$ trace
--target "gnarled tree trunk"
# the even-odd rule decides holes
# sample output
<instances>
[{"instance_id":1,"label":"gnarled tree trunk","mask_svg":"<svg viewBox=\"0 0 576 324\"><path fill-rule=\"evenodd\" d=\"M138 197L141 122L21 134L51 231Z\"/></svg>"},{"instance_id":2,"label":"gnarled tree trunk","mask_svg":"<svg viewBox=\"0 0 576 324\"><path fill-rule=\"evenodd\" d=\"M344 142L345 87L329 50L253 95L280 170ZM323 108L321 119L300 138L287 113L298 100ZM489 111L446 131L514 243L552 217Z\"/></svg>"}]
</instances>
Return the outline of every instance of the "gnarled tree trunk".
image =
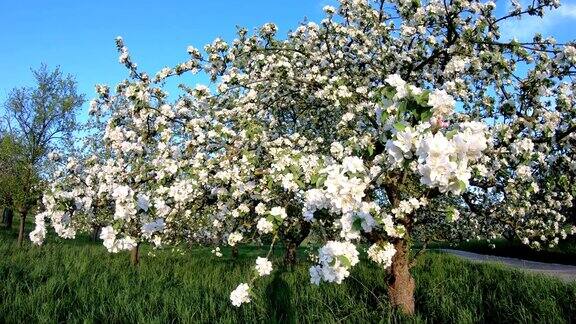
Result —
<instances>
[{"instance_id":1,"label":"gnarled tree trunk","mask_svg":"<svg viewBox=\"0 0 576 324\"><path fill-rule=\"evenodd\" d=\"M415 311L415 301L414 297L415 287L415 282L410 272L410 265L408 244L403 238L394 244L396 251L396 253L393 258L391 268L391 277L388 286L388 293L392 305L400 309L405 315L413 315Z\"/></svg>"},{"instance_id":2,"label":"gnarled tree trunk","mask_svg":"<svg viewBox=\"0 0 576 324\"><path fill-rule=\"evenodd\" d=\"M234 245L231 250L232 252L232 258L236 259L238 256L238 245Z\"/></svg>"}]
</instances>

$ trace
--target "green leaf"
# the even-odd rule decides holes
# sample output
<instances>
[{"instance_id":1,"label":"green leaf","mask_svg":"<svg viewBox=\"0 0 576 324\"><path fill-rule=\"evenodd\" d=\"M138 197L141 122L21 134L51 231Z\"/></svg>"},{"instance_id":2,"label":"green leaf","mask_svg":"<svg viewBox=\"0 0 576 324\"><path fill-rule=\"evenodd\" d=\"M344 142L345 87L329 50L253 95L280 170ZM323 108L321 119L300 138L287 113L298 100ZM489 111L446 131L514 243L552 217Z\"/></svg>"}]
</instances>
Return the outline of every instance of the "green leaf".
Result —
<instances>
[{"instance_id":1,"label":"green leaf","mask_svg":"<svg viewBox=\"0 0 576 324\"><path fill-rule=\"evenodd\" d=\"M398 108L398 114L400 115L407 110L407 102L405 101L403 101L399 103Z\"/></svg>"},{"instance_id":2,"label":"green leaf","mask_svg":"<svg viewBox=\"0 0 576 324\"><path fill-rule=\"evenodd\" d=\"M446 138L451 139L455 136L458 131L455 129L452 130L446 133Z\"/></svg>"},{"instance_id":3,"label":"green leaf","mask_svg":"<svg viewBox=\"0 0 576 324\"><path fill-rule=\"evenodd\" d=\"M315 173L311 175L310 179L311 183L316 184L317 181L319 177L320 176L316 173Z\"/></svg>"},{"instance_id":4,"label":"green leaf","mask_svg":"<svg viewBox=\"0 0 576 324\"><path fill-rule=\"evenodd\" d=\"M324 184L325 180L326 182L327 176L328 175L323 174L321 175L320 175L316 182L316 186L317 188L321 188Z\"/></svg>"},{"instance_id":5,"label":"green leaf","mask_svg":"<svg viewBox=\"0 0 576 324\"><path fill-rule=\"evenodd\" d=\"M122 227L122 226L121 222L117 222L112 225L113 229L117 230L119 231Z\"/></svg>"},{"instance_id":6,"label":"green leaf","mask_svg":"<svg viewBox=\"0 0 576 324\"><path fill-rule=\"evenodd\" d=\"M272 215L268 215L266 218L267 221L273 224L276 222L276 217Z\"/></svg>"},{"instance_id":7,"label":"green leaf","mask_svg":"<svg viewBox=\"0 0 576 324\"><path fill-rule=\"evenodd\" d=\"M425 121L429 120L432 116L432 112L429 110L425 111L420 114L420 119L421 121Z\"/></svg>"},{"instance_id":8,"label":"green leaf","mask_svg":"<svg viewBox=\"0 0 576 324\"><path fill-rule=\"evenodd\" d=\"M391 100L393 99L396 93L396 91L394 87L390 86L386 86L382 91L382 94L386 99Z\"/></svg>"},{"instance_id":9,"label":"green leaf","mask_svg":"<svg viewBox=\"0 0 576 324\"><path fill-rule=\"evenodd\" d=\"M360 231L362 230L362 219L358 218L356 218L353 222L353 226L351 227L355 230Z\"/></svg>"},{"instance_id":10,"label":"green leaf","mask_svg":"<svg viewBox=\"0 0 576 324\"><path fill-rule=\"evenodd\" d=\"M459 180L458 183L459 187L462 192L465 192L467 188L467 186L465 182L461 180Z\"/></svg>"},{"instance_id":11,"label":"green leaf","mask_svg":"<svg viewBox=\"0 0 576 324\"><path fill-rule=\"evenodd\" d=\"M380 119L382 123L386 123L386 121L387 121L389 117L389 113L387 111L383 110L381 115Z\"/></svg>"},{"instance_id":12,"label":"green leaf","mask_svg":"<svg viewBox=\"0 0 576 324\"><path fill-rule=\"evenodd\" d=\"M402 225L397 225L395 228L397 234L401 237L403 237L405 235L406 231L405 227Z\"/></svg>"},{"instance_id":13,"label":"green leaf","mask_svg":"<svg viewBox=\"0 0 576 324\"><path fill-rule=\"evenodd\" d=\"M289 168L291 172L294 176L296 179L300 174L300 167L296 165L292 164Z\"/></svg>"},{"instance_id":14,"label":"green leaf","mask_svg":"<svg viewBox=\"0 0 576 324\"><path fill-rule=\"evenodd\" d=\"M414 96L414 98L417 104L421 106L428 106L429 95L430 93L428 90L424 91L420 94L416 96Z\"/></svg>"},{"instance_id":15,"label":"green leaf","mask_svg":"<svg viewBox=\"0 0 576 324\"><path fill-rule=\"evenodd\" d=\"M394 124L394 128L398 131L403 131L406 127L403 123L399 122L398 122Z\"/></svg>"},{"instance_id":16,"label":"green leaf","mask_svg":"<svg viewBox=\"0 0 576 324\"><path fill-rule=\"evenodd\" d=\"M300 179L296 178L295 177L294 181L299 187L300 188L302 189L305 188L305 185Z\"/></svg>"},{"instance_id":17,"label":"green leaf","mask_svg":"<svg viewBox=\"0 0 576 324\"><path fill-rule=\"evenodd\" d=\"M346 256L340 255L335 258L340 262L340 264L347 268L351 267L352 266L351 262Z\"/></svg>"},{"instance_id":18,"label":"green leaf","mask_svg":"<svg viewBox=\"0 0 576 324\"><path fill-rule=\"evenodd\" d=\"M446 212L445 219L448 222L452 222L454 221L455 209L453 206L449 206L451 207L448 207Z\"/></svg>"},{"instance_id":19,"label":"green leaf","mask_svg":"<svg viewBox=\"0 0 576 324\"><path fill-rule=\"evenodd\" d=\"M273 180L271 176L267 176L267 186L269 190L273 190Z\"/></svg>"},{"instance_id":20,"label":"green leaf","mask_svg":"<svg viewBox=\"0 0 576 324\"><path fill-rule=\"evenodd\" d=\"M371 144L367 149L368 149L368 155L371 156L372 156L374 152L374 148Z\"/></svg>"}]
</instances>

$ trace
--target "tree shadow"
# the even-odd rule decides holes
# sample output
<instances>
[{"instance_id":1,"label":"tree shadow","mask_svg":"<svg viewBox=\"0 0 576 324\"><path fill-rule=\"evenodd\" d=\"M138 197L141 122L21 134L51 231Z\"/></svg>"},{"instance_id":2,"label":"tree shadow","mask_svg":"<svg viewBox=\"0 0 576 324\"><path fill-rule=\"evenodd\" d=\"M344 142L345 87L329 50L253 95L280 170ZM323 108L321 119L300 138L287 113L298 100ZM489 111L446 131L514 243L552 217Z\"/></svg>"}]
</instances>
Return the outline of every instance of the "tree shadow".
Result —
<instances>
[{"instance_id":1,"label":"tree shadow","mask_svg":"<svg viewBox=\"0 0 576 324\"><path fill-rule=\"evenodd\" d=\"M269 314L271 322L282 323L295 323L296 319L295 312L292 303L292 293L289 285L283 277L283 276L287 271L287 269L283 267L274 272L273 279L266 288L267 306L267 313Z\"/></svg>"}]
</instances>

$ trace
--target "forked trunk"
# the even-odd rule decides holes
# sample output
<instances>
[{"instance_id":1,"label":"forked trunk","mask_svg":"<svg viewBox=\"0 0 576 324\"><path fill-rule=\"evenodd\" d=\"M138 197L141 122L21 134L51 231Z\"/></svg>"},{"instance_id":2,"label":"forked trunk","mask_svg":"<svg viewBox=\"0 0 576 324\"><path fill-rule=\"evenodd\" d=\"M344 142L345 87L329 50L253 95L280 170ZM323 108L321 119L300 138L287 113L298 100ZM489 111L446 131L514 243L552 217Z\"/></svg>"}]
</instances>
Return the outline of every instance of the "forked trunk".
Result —
<instances>
[{"instance_id":1,"label":"forked trunk","mask_svg":"<svg viewBox=\"0 0 576 324\"><path fill-rule=\"evenodd\" d=\"M401 240L394 244L396 251L392 261L391 272L391 276L388 287L388 292L390 300L393 306L399 309L403 313L407 315L413 315L415 311L415 301L414 297L415 287L415 282L410 272L410 264L408 246L406 240Z\"/></svg>"},{"instance_id":2,"label":"forked trunk","mask_svg":"<svg viewBox=\"0 0 576 324\"><path fill-rule=\"evenodd\" d=\"M28 211L26 210L22 210L20 216L19 232L18 237L18 246L22 246L24 238L25 226L25 222Z\"/></svg>"},{"instance_id":3,"label":"forked trunk","mask_svg":"<svg viewBox=\"0 0 576 324\"><path fill-rule=\"evenodd\" d=\"M139 264L140 259L140 255L139 250L140 243L137 243L135 247L131 249L131 256L130 261L131 259L131 264L135 266Z\"/></svg>"},{"instance_id":4,"label":"forked trunk","mask_svg":"<svg viewBox=\"0 0 576 324\"><path fill-rule=\"evenodd\" d=\"M296 264L297 258L297 244L293 242L290 241L286 243L285 247L284 262L284 266L289 267L293 266Z\"/></svg>"}]
</instances>

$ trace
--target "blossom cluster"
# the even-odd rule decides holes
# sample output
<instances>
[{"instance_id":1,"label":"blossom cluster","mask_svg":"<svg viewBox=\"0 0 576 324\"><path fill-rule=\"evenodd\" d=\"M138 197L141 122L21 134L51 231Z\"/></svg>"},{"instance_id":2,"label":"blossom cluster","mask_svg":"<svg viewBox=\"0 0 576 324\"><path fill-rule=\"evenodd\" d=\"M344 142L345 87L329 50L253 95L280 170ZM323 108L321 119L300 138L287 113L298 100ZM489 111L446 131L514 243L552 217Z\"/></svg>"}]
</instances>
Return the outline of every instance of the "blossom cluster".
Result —
<instances>
[{"instance_id":1,"label":"blossom cluster","mask_svg":"<svg viewBox=\"0 0 576 324\"><path fill-rule=\"evenodd\" d=\"M319 265L313 266L309 269L311 282L317 285L322 281L341 283L345 278L349 276L349 272L350 268L359 262L359 253L357 250L355 245L349 242L328 241L324 246L319 249L318 261Z\"/></svg>"}]
</instances>

